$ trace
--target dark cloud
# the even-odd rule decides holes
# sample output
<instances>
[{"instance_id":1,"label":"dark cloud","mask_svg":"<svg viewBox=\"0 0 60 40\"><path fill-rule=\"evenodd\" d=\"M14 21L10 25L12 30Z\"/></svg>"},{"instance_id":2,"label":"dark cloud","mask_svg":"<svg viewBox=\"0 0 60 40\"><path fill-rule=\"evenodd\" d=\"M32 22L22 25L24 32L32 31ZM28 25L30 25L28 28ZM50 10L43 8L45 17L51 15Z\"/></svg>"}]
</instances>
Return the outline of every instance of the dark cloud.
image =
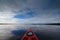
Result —
<instances>
[{"instance_id":1,"label":"dark cloud","mask_svg":"<svg viewBox=\"0 0 60 40\"><path fill-rule=\"evenodd\" d=\"M50 0L50 3L49 4L51 8L56 9L60 9L60 0Z\"/></svg>"},{"instance_id":2,"label":"dark cloud","mask_svg":"<svg viewBox=\"0 0 60 40\"><path fill-rule=\"evenodd\" d=\"M52 8L53 9L60 8L60 0L32 0L34 1L31 0L27 3L31 5L29 6L40 8L44 9L48 9Z\"/></svg>"},{"instance_id":3,"label":"dark cloud","mask_svg":"<svg viewBox=\"0 0 60 40\"><path fill-rule=\"evenodd\" d=\"M59 17L60 13L59 15L60 11L60 0L0 0L0 6L1 4L0 8L2 8L0 10L6 10L6 9L10 11L12 11L16 14L19 16L17 17L24 17L22 16L27 17L29 18L25 19L23 18L25 20L23 21L29 22L32 21L36 22L40 22L40 21L43 22L60 22L59 19L60 21ZM26 10L23 9L27 9L28 8L32 10L34 10L35 13L33 14L35 15L34 17L33 19L33 17L30 18L31 15L32 17L31 13L30 14L28 13L27 12ZM22 9L23 11L23 12L26 11L26 12L27 13L20 13L19 15L18 11L19 13ZM51 19L48 21L49 17ZM21 15L22 14L24 15ZM15 18L15 17L14 16L14 18ZM22 18L19 19L21 21L20 19ZM38 18L38 19L37 20L37 18ZM27 20L28 20L29 21L27 21ZM42 20L43 20L44 21L42 21ZM36 14L35 16L36 13L37 15ZM38 20L39 20L39 21L38 21Z\"/></svg>"},{"instance_id":4,"label":"dark cloud","mask_svg":"<svg viewBox=\"0 0 60 40\"><path fill-rule=\"evenodd\" d=\"M51 9L49 8L55 9L60 8L60 0L0 0L0 4L4 5L2 4L7 5L13 8L21 8L21 5L23 8L24 5L29 8L36 8L40 9L38 8L43 9Z\"/></svg>"}]
</instances>

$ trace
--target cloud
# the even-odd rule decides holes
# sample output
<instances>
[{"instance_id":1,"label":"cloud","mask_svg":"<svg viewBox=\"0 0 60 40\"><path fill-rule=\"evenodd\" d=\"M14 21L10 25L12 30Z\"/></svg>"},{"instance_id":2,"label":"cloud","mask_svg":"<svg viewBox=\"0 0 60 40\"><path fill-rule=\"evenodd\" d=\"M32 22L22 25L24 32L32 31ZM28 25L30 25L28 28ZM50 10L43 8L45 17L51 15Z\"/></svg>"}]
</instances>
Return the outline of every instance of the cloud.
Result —
<instances>
[{"instance_id":1,"label":"cloud","mask_svg":"<svg viewBox=\"0 0 60 40\"><path fill-rule=\"evenodd\" d=\"M13 14L15 13L9 10L11 9L3 9L3 11L0 11L0 23L12 23L17 22L17 19L13 18L15 14Z\"/></svg>"},{"instance_id":2,"label":"cloud","mask_svg":"<svg viewBox=\"0 0 60 40\"><path fill-rule=\"evenodd\" d=\"M0 15L1 17L0 18L1 18L0 22L9 22L10 21L10 22L20 22L20 23L25 23L25 22L34 22L34 23L37 22L37 23L40 22L40 23L45 23L45 22L60 22L60 21L59 21L60 19L59 19L59 16L60 14L59 14L60 12L59 12L60 8L59 8L59 5L60 3L59 3L60 1L59 0L27 0L25 1L25 0L14 0L12 1L12 0L5 0L4 1L2 0L0 1L0 4L1 6L0 7L1 9L0 9L0 13L1 15ZM29 12L29 10L26 9L30 9L30 10L33 10L34 13L31 12ZM18 16L15 18L15 16ZM8 17L8 18L5 18ZM32 15L32 14L34 14ZM2 16L2 15L4 15ZM5 17L5 16L7 16ZM2 4L2 5L1 4ZM27 10L27 11L26 10ZM34 15L34 16L33 16Z\"/></svg>"},{"instance_id":3,"label":"cloud","mask_svg":"<svg viewBox=\"0 0 60 40\"><path fill-rule=\"evenodd\" d=\"M22 22L25 23L26 22L26 23L29 23L29 22L31 23L34 22L34 23L46 23L47 22L48 23L48 22L54 22L54 23L57 22L57 23L60 22L59 20L60 20L59 18L59 16L58 16L60 12L59 11L60 9L58 9L59 8L59 5L60 3L59 3L59 0L52 1L52 0L27 0L26 3L24 4L24 1L23 0L21 4L22 6L21 8L20 5L18 4L17 9L18 11L17 11L17 15L20 21L19 22ZM28 11L24 10L24 9L26 9L26 6L28 8L35 11L34 12L36 12L34 14L38 14L33 17L30 18L27 18L27 17L30 17L26 14ZM16 6L16 5L14 5L14 11ZM22 17L26 17L26 18L21 19ZM23 10L22 13L20 11ZM17 1L17 2L20 3ZM51 2L53 2L51 3ZM24 5L26 5L24 6ZM18 9L18 8L20 8ZM18 12L20 12L18 13ZM26 16L28 16L26 17ZM58 2L58 3L57 2ZM58 3L59 3L59 4ZM20 13L20 14L19 13ZM21 15L22 14L22 15ZM20 17L20 18L19 17Z\"/></svg>"},{"instance_id":4,"label":"cloud","mask_svg":"<svg viewBox=\"0 0 60 40\"><path fill-rule=\"evenodd\" d=\"M1 6L0 6L0 23L17 23L18 22L18 19L14 18L14 16L16 15L12 8L8 4L10 4L7 1L4 2L4 1L0 0L0 4ZM1 4L2 4L2 5Z\"/></svg>"},{"instance_id":5,"label":"cloud","mask_svg":"<svg viewBox=\"0 0 60 40\"><path fill-rule=\"evenodd\" d=\"M43 11L37 13L41 13L43 14L38 14L38 16L33 17L25 19L23 19L23 22L28 23L60 23L59 19L60 21L60 16L59 15L60 11L58 10L45 10L42 12ZM45 14L44 15L44 13L45 13Z\"/></svg>"}]
</instances>

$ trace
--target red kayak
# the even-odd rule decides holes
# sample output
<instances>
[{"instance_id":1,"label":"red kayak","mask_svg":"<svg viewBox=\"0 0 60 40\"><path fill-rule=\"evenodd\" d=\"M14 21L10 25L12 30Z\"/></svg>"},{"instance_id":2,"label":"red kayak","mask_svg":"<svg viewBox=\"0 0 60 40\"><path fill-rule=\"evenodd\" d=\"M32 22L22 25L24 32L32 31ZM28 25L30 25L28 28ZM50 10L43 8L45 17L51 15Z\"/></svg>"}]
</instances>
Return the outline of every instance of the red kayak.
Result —
<instances>
[{"instance_id":1,"label":"red kayak","mask_svg":"<svg viewBox=\"0 0 60 40\"><path fill-rule=\"evenodd\" d=\"M34 32L31 31L33 30L28 30L22 38L21 40L38 40L38 39Z\"/></svg>"}]
</instances>

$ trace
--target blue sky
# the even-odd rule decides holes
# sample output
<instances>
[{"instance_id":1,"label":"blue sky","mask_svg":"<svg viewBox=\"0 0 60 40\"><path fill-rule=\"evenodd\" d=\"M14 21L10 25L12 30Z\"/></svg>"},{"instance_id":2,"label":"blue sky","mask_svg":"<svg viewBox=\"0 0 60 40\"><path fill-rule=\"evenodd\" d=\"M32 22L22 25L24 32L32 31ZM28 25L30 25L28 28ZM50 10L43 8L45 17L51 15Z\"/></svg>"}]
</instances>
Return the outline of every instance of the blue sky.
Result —
<instances>
[{"instance_id":1,"label":"blue sky","mask_svg":"<svg viewBox=\"0 0 60 40\"><path fill-rule=\"evenodd\" d=\"M4 22L2 23L6 22L13 23L15 22L16 23L20 23L18 22L23 23L51 23L49 22L54 23L58 23L59 22L60 24L60 0L0 0L0 6L1 4L0 9L0 17L1 15L0 19L1 18L0 22ZM7 17L8 17L8 18L7 19Z\"/></svg>"},{"instance_id":2,"label":"blue sky","mask_svg":"<svg viewBox=\"0 0 60 40\"><path fill-rule=\"evenodd\" d=\"M17 16L16 14L15 18L24 19L30 18L36 16L35 12L33 10L27 9L27 11L24 10L17 12ZM25 14L24 15L24 13L25 13Z\"/></svg>"}]
</instances>

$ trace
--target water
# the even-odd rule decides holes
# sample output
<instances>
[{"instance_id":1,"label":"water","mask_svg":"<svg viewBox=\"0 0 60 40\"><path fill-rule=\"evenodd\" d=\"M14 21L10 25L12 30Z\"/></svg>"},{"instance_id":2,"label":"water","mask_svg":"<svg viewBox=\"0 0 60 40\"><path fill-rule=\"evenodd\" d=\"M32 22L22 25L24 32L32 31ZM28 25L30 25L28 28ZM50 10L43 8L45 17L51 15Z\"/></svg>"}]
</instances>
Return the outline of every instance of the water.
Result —
<instances>
[{"instance_id":1,"label":"water","mask_svg":"<svg viewBox=\"0 0 60 40\"><path fill-rule=\"evenodd\" d=\"M58 25L0 25L0 40L16 40L21 39L24 34L25 33L27 29L31 28L33 31L33 33L34 31L39 39L40 40L60 40L60 26ZM25 30L25 31L24 32L24 30ZM18 35L19 35L19 36L18 37Z\"/></svg>"}]
</instances>

